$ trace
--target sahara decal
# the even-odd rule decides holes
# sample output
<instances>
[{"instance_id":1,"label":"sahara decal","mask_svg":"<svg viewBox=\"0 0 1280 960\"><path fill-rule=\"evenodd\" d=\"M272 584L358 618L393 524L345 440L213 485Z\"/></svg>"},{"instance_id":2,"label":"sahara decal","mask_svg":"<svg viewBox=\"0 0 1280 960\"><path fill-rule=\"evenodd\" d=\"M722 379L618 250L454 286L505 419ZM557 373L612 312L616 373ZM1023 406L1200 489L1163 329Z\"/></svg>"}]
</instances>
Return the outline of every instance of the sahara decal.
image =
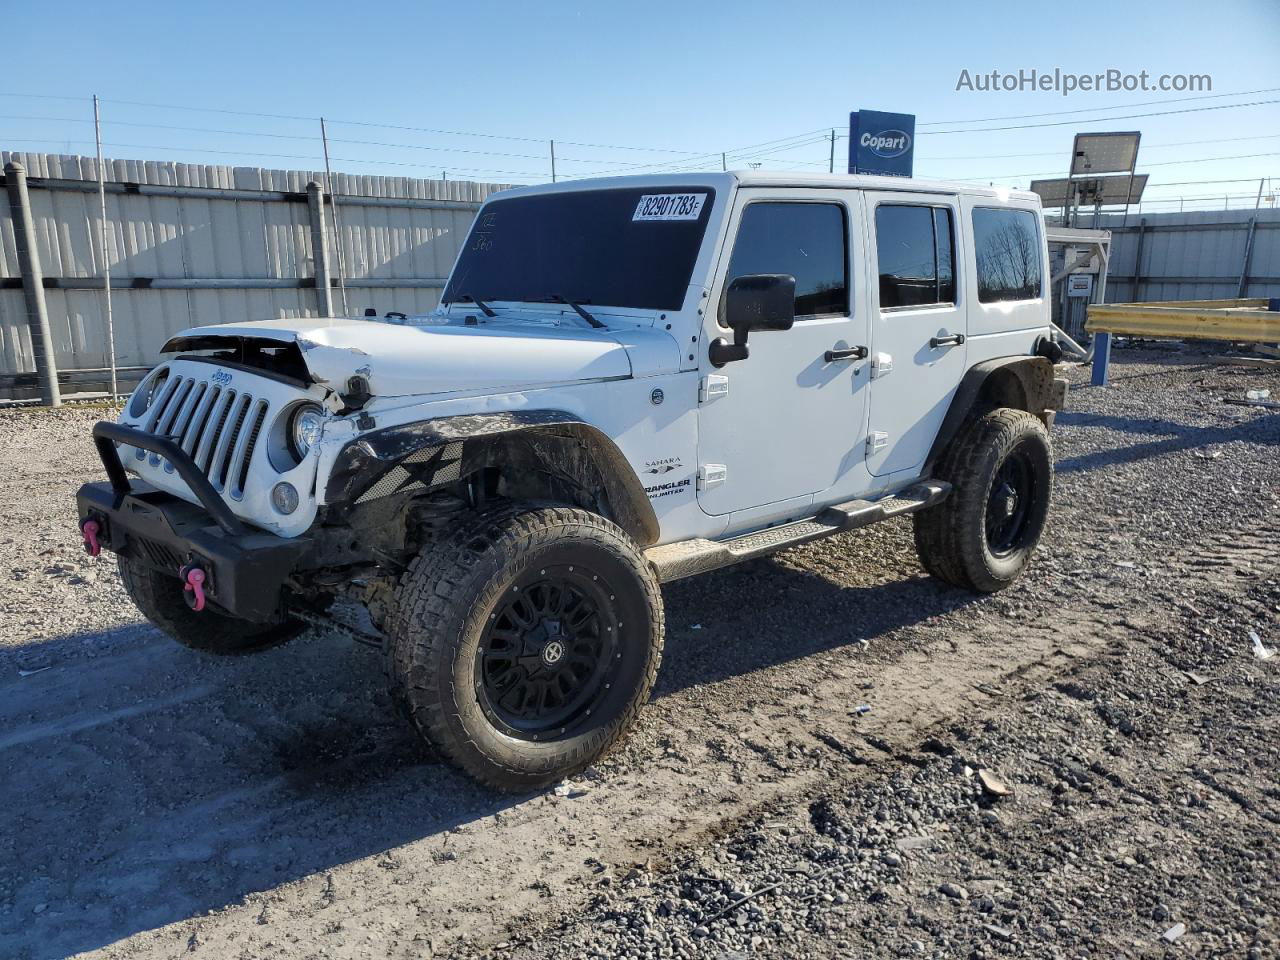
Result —
<instances>
[{"instance_id":1,"label":"sahara decal","mask_svg":"<svg viewBox=\"0 0 1280 960\"><path fill-rule=\"evenodd\" d=\"M665 457L644 462L642 475L653 478L654 482L647 483L644 488L650 501L687 492L692 488L692 478L687 477L681 480L663 480L668 474L684 468L680 457Z\"/></svg>"},{"instance_id":2,"label":"sahara decal","mask_svg":"<svg viewBox=\"0 0 1280 960\"><path fill-rule=\"evenodd\" d=\"M644 473L657 475L672 472L678 469L682 466L682 462L679 457L671 457L649 461L645 463Z\"/></svg>"}]
</instances>

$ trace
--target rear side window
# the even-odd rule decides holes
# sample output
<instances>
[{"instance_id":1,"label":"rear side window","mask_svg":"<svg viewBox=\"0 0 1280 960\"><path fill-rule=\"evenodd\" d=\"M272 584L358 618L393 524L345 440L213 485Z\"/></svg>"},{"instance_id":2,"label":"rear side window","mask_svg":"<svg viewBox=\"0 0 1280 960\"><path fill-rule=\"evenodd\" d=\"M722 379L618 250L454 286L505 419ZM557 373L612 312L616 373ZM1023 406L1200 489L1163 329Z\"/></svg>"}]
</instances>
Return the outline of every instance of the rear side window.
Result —
<instances>
[{"instance_id":1,"label":"rear side window","mask_svg":"<svg viewBox=\"0 0 1280 960\"><path fill-rule=\"evenodd\" d=\"M955 303L954 254L954 232L950 208L919 205L880 204L875 215L880 301L881 309Z\"/></svg>"},{"instance_id":2,"label":"rear side window","mask_svg":"<svg viewBox=\"0 0 1280 960\"><path fill-rule=\"evenodd\" d=\"M1041 246L1036 214L1028 210L978 207L974 209L972 215L974 233L979 302L986 303L1033 299L1041 296Z\"/></svg>"},{"instance_id":3,"label":"rear side window","mask_svg":"<svg viewBox=\"0 0 1280 960\"><path fill-rule=\"evenodd\" d=\"M758 274L790 274L796 278L795 312L797 317L848 313L848 259L844 207L833 203L755 202L744 208L730 261L727 283L740 276Z\"/></svg>"}]
</instances>

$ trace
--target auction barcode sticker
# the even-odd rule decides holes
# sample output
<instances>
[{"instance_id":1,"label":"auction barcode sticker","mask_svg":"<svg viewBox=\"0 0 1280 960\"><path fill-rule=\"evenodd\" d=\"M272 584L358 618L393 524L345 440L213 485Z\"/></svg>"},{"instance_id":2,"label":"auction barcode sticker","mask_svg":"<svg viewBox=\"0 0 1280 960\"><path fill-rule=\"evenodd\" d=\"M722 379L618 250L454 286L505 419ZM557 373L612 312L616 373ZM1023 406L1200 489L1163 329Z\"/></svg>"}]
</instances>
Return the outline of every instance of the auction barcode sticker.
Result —
<instances>
[{"instance_id":1,"label":"auction barcode sticker","mask_svg":"<svg viewBox=\"0 0 1280 960\"><path fill-rule=\"evenodd\" d=\"M698 219L706 199L707 193L681 193L677 194L641 195L633 216L633 221L678 221Z\"/></svg>"}]
</instances>

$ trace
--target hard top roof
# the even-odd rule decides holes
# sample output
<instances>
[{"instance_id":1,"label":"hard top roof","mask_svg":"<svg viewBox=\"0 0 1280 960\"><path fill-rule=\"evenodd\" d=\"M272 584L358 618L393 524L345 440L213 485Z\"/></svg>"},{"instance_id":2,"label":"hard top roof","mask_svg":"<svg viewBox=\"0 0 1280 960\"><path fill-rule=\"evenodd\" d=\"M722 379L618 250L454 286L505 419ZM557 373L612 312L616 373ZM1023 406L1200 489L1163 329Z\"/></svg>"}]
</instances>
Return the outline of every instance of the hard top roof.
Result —
<instances>
[{"instance_id":1,"label":"hard top roof","mask_svg":"<svg viewBox=\"0 0 1280 960\"><path fill-rule=\"evenodd\" d=\"M724 172L695 172L582 179L514 188L491 196L500 197L586 190L652 187L661 188L706 186L720 190L736 187L792 187L822 189L855 189L953 194L963 194L1000 200L1011 199L1039 202L1038 195L1029 191L954 181L931 180L902 177L778 171L737 170Z\"/></svg>"}]
</instances>

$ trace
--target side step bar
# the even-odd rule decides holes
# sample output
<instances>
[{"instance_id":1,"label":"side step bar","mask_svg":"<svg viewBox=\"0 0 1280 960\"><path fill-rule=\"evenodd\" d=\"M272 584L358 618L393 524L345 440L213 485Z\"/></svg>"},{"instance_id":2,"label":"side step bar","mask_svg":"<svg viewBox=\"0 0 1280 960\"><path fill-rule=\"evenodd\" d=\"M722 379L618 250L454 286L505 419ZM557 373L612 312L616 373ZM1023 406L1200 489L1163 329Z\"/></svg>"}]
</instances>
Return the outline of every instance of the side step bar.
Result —
<instances>
[{"instance_id":1,"label":"side step bar","mask_svg":"<svg viewBox=\"0 0 1280 960\"><path fill-rule=\"evenodd\" d=\"M951 484L940 481L925 481L878 501L854 500L828 507L811 519L793 522L724 541L693 539L650 548L644 553L662 583L703 573L840 533L860 528L892 517L916 512L935 505L945 499L951 491Z\"/></svg>"}]
</instances>

